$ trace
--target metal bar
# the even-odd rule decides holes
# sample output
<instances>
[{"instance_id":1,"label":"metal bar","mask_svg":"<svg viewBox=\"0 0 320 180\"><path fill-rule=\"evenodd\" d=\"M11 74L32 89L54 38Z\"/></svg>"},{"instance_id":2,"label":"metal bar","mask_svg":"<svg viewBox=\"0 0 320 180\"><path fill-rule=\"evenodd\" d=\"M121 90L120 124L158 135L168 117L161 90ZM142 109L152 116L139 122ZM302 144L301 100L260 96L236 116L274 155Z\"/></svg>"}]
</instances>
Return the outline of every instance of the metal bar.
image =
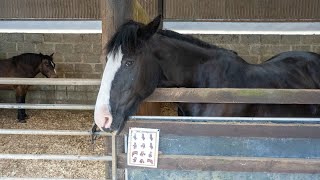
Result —
<instances>
[{"instance_id":1,"label":"metal bar","mask_svg":"<svg viewBox=\"0 0 320 180\"><path fill-rule=\"evenodd\" d=\"M0 84L21 85L89 85L100 85L101 80L99 79L86 79L66 78L53 78L49 80L46 78L0 78Z\"/></svg>"},{"instance_id":2,"label":"metal bar","mask_svg":"<svg viewBox=\"0 0 320 180\"><path fill-rule=\"evenodd\" d=\"M22 178L6 177L0 177L1 180L91 180L89 179L72 179L56 178Z\"/></svg>"},{"instance_id":3,"label":"metal bar","mask_svg":"<svg viewBox=\"0 0 320 180\"><path fill-rule=\"evenodd\" d=\"M320 123L320 118L292 118L272 117L203 117L183 116L132 116L128 118L130 119L128 120L140 120L161 121L172 121L197 122L244 122L265 123L271 123L269 122L276 123L309 123L311 124Z\"/></svg>"},{"instance_id":4,"label":"metal bar","mask_svg":"<svg viewBox=\"0 0 320 180\"><path fill-rule=\"evenodd\" d=\"M56 178L24 178L26 177L22 178L8 177L0 177L1 180L91 180L89 179L72 179Z\"/></svg>"},{"instance_id":5,"label":"metal bar","mask_svg":"<svg viewBox=\"0 0 320 180\"><path fill-rule=\"evenodd\" d=\"M39 130L21 129L0 129L0 134L3 135L46 135L61 136L59 135L66 136L87 136L92 135L91 131L87 131L69 130ZM111 133L103 132L96 132L95 135L106 136L111 136Z\"/></svg>"},{"instance_id":6,"label":"metal bar","mask_svg":"<svg viewBox=\"0 0 320 180\"><path fill-rule=\"evenodd\" d=\"M244 123L234 122L230 123L222 122L196 122L160 121L150 120L152 121L144 120L131 120L126 123L121 133L128 133L130 127L153 128L161 129L160 130L162 134L172 134L180 136L212 136L217 137L221 136L236 137L259 137L282 138L320 138L320 124L293 123L259 123Z\"/></svg>"},{"instance_id":7,"label":"metal bar","mask_svg":"<svg viewBox=\"0 0 320 180\"><path fill-rule=\"evenodd\" d=\"M117 146L116 140L116 136L117 132L114 132L112 135L112 180L117 180L117 151L116 153L117 149L116 144Z\"/></svg>"},{"instance_id":8,"label":"metal bar","mask_svg":"<svg viewBox=\"0 0 320 180\"><path fill-rule=\"evenodd\" d=\"M56 155L38 154L0 154L0 159L20 160L70 160L89 161L112 161L112 157L110 156L95 156L77 155Z\"/></svg>"},{"instance_id":9,"label":"metal bar","mask_svg":"<svg viewBox=\"0 0 320 180\"><path fill-rule=\"evenodd\" d=\"M43 109L62 110L94 110L94 105L76 104L31 104L13 103L0 103L0 109Z\"/></svg>"},{"instance_id":10,"label":"metal bar","mask_svg":"<svg viewBox=\"0 0 320 180\"><path fill-rule=\"evenodd\" d=\"M192 170L213 171L211 170L220 171L249 172L261 172L284 173L320 173L320 159L314 159L292 158L267 158L245 157L237 157L215 156L207 156L185 155L159 155L158 165L157 169L180 170ZM139 168L137 167L131 167L127 165L126 160L126 154L119 154L118 157L118 164L119 168Z\"/></svg>"}]
</instances>

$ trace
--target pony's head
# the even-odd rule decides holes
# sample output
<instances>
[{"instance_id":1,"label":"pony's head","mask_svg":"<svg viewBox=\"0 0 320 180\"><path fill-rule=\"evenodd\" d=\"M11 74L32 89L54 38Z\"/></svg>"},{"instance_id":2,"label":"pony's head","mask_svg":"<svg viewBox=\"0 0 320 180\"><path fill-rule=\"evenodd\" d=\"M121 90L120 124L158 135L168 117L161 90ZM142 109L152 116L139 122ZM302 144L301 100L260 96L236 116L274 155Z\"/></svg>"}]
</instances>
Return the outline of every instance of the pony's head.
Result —
<instances>
[{"instance_id":1,"label":"pony's head","mask_svg":"<svg viewBox=\"0 0 320 180\"><path fill-rule=\"evenodd\" d=\"M48 78L56 78L58 77L55 69L55 63L53 61L53 54L55 53L53 53L50 55L44 55L41 53L39 53L39 57L41 58L41 62L39 66L39 69L42 74Z\"/></svg>"},{"instance_id":2,"label":"pony's head","mask_svg":"<svg viewBox=\"0 0 320 180\"><path fill-rule=\"evenodd\" d=\"M146 25L136 22L130 21L122 25L114 35L107 45L107 63L104 71L100 88L95 107L94 118L97 125L101 130L108 131L121 130L126 119L136 111L140 102L152 93L158 84L161 69L157 66L159 66L154 59L152 52L149 50L150 46L149 42L158 29L161 21L161 16L157 16L153 21Z\"/></svg>"}]
</instances>

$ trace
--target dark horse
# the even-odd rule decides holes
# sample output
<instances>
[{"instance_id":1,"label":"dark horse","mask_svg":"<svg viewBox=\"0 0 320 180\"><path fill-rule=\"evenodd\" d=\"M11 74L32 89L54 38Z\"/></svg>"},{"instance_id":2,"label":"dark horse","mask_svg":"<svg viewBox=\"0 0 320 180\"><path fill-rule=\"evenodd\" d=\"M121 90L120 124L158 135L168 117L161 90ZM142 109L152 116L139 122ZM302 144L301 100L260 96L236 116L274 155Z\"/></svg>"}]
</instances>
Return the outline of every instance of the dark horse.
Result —
<instances>
[{"instance_id":1,"label":"dark horse","mask_svg":"<svg viewBox=\"0 0 320 180\"><path fill-rule=\"evenodd\" d=\"M180 34L167 30L157 30L162 17L158 17L146 25L132 21L127 22L120 27L107 46L108 61L104 72L100 89L97 99L94 116L96 125L103 130L121 130L126 118L135 113L138 105L158 87L216 88L307 88L318 89L320 85L320 55L309 52L284 52L259 65L249 64L233 52L201 41L190 36ZM250 117L254 116L267 117L288 117L292 116L301 117L311 117L320 116L318 105L293 105L239 104L194 104L178 103L179 115L190 116L227 116Z\"/></svg>"},{"instance_id":2,"label":"dark horse","mask_svg":"<svg viewBox=\"0 0 320 180\"><path fill-rule=\"evenodd\" d=\"M37 74L41 72L45 76L49 78L56 78L57 76L55 69L55 65L53 61L53 54L49 55L38 54L30 53L26 53L4 60L0 60L0 77L7 77L30 78L34 78ZM0 89L8 89L8 88L16 90L16 103L25 103L25 97L27 93L29 86L27 85L0 85ZM26 122L27 114L25 113L25 109L18 109L18 122Z\"/></svg>"}]
</instances>

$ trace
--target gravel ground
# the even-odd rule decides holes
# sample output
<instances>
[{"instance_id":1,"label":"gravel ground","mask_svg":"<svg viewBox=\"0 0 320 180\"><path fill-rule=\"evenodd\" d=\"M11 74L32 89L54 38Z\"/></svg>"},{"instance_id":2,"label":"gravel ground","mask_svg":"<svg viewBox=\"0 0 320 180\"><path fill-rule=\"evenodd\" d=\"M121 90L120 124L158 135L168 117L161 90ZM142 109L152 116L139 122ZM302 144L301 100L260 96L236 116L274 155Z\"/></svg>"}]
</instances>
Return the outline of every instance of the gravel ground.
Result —
<instances>
[{"instance_id":1,"label":"gravel ground","mask_svg":"<svg viewBox=\"0 0 320 180\"><path fill-rule=\"evenodd\" d=\"M93 151L89 136L44 136L22 135L0 135L0 153L21 154L55 154L59 155L63 154L78 155L103 155L105 146L104 142L104 138L100 137L97 141ZM0 160L0 177L19 177L50 178L70 178L103 179L105 176L105 163L97 161L59 161L37 160ZM93 117L93 111L73 111L51 110L27 110L27 114L31 117L27 120L27 123L17 123L16 118L16 110L6 110L0 109L0 129L37 129L60 130L88 130L91 128ZM173 103L163 103L161 109L161 115L176 115L176 109Z\"/></svg>"}]
</instances>

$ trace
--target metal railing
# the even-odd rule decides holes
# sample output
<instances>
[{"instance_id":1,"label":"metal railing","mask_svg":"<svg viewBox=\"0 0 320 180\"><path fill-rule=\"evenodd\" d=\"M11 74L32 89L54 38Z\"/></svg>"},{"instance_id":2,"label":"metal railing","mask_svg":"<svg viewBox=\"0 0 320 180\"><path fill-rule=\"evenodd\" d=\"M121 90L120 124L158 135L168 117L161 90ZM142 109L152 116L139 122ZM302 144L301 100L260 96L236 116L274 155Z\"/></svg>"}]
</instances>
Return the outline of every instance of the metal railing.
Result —
<instances>
[{"instance_id":1,"label":"metal railing","mask_svg":"<svg viewBox=\"0 0 320 180\"><path fill-rule=\"evenodd\" d=\"M151 102L181 102L204 103L251 103L282 104L320 104L320 90L310 89L244 89L222 88L217 89L203 88L172 88L168 89L164 88L159 88L149 97L145 100ZM116 179L117 162L116 157L116 137L114 133L112 136L112 156L104 156L100 157L92 156L60 155L24 155L18 154L14 155L10 154L0 154L0 159L49 159L53 160L57 159L72 160L95 160L112 161L112 179ZM264 122L287 123L291 122L298 123L320 123L320 118L279 118L233 117L179 117L179 121L214 122ZM50 80L42 78L0 78L0 84L33 85L92 85L99 85L101 80L93 79L50 79ZM13 109L25 108L26 109L41 109L90 110L94 110L94 105L68 104L26 104L0 103L0 108ZM75 131L53 130L29 130L7 129L0 130L0 134L10 134L55 135L90 135L90 131ZM178 117L149 116L131 116L130 120L141 120L145 119L159 121L169 121L176 120ZM101 135L112 135L107 133L106 134L102 133Z\"/></svg>"},{"instance_id":2,"label":"metal railing","mask_svg":"<svg viewBox=\"0 0 320 180\"><path fill-rule=\"evenodd\" d=\"M71 155L35 154L0 154L0 159L23 160L40 160L65 160L88 161L112 161L112 179L115 180L117 179L116 172L117 167L116 152L116 148L112 147L111 156L105 156ZM50 81L45 78L0 78L0 84L21 85L69 85L73 86L82 85L100 85L100 80L94 79L50 79ZM42 130L20 129L0 129L0 135L48 135L57 136L61 135L68 136L88 136L93 134L89 131L65 130ZM95 105L68 104L27 104L5 103L0 103L0 108L9 109L18 109L22 108L27 109L43 109L78 110L93 110ZM112 146L116 145L115 138L116 134L106 133L100 133L94 133L94 135L108 136L112 136ZM2 179L20 179L18 178L0 177ZM51 179L49 178L37 178L40 179ZM22 179L29 179L27 178L19 178ZM28 178L31 179L38 179L36 178Z\"/></svg>"}]
</instances>

